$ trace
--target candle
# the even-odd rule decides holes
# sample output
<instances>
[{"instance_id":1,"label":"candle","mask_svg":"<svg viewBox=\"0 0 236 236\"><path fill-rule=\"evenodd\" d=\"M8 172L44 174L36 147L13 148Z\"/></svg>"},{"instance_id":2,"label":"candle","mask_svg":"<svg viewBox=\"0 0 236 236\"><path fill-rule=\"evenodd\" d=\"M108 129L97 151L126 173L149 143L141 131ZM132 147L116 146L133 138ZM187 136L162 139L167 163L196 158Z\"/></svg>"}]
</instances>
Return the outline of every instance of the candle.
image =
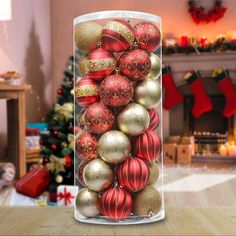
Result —
<instances>
[{"instance_id":1,"label":"candle","mask_svg":"<svg viewBox=\"0 0 236 236\"><path fill-rule=\"evenodd\" d=\"M201 47L206 47L208 43L208 39L206 37L202 37L201 39L200 37L200 43Z\"/></svg>"},{"instance_id":2,"label":"candle","mask_svg":"<svg viewBox=\"0 0 236 236\"><path fill-rule=\"evenodd\" d=\"M227 149L225 145L221 145L219 150L219 154L222 156L226 156L227 154Z\"/></svg>"},{"instance_id":3,"label":"candle","mask_svg":"<svg viewBox=\"0 0 236 236\"><path fill-rule=\"evenodd\" d=\"M176 39L167 39L166 38L165 43L167 47L171 46L169 47L174 47L176 44Z\"/></svg>"},{"instance_id":4,"label":"candle","mask_svg":"<svg viewBox=\"0 0 236 236\"><path fill-rule=\"evenodd\" d=\"M231 156L235 156L236 158L236 145L229 145L228 148L228 155Z\"/></svg>"},{"instance_id":5,"label":"candle","mask_svg":"<svg viewBox=\"0 0 236 236\"><path fill-rule=\"evenodd\" d=\"M181 47L185 47L188 46L188 36L181 36L180 41L180 45Z\"/></svg>"}]
</instances>

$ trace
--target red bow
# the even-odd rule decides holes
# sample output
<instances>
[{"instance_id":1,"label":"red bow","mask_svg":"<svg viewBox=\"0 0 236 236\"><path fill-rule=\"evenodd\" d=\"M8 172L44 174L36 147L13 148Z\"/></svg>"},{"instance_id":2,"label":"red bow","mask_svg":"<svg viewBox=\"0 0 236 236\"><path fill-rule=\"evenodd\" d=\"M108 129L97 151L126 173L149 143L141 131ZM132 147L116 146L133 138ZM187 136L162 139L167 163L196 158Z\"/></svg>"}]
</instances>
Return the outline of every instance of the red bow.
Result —
<instances>
[{"instance_id":1,"label":"red bow","mask_svg":"<svg viewBox=\"0 0 236 236\"><path fill-rule=\"evenodd\" d=\"M61 192L57 195L59 199L58 199L59 201L63 199L64 199L65 205L66 206L68 205L66 204L71 204L71 199L75 198L74 197L71 193L72 192L67 192L67 188L65 186L64 188L64 192Z\"/></svg>"}]
</instances>

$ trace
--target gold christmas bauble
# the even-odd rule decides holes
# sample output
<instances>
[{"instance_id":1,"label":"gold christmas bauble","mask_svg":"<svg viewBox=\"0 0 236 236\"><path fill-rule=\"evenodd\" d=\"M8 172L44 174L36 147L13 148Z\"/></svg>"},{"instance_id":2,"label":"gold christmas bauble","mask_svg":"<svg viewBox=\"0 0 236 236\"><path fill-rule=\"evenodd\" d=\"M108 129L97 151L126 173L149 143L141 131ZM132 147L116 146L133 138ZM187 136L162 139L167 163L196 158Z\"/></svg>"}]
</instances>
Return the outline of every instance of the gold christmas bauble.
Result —
<instances>
[{"instance_id":1,"label":"gold christmas bauble","mask_svg":"<svg viewBox=\"0 0 236 236\"><path fill-rule=\"evenodd\" d=\"M82 75L82 77L86 75L88 71L88 63L87 58L86 56L82 56L79 58L78 65L78 70L80 74L81 77Z\"/></svg>"},{"instance_id":2,"label":"gold christmas bauble","mask_svg":"<svg viewBox=\"0 0 236 236\"><path fill-rule=\"evenodd\" d=\"M149 165L150 175L148 183L148 185L152 185L156 184L157 181L159 176L159 171L158 164L155 162L151 162Z\"/></svg>"},{"instance_id":3,"label":"gold christmas bauble","mask_svg":"<svg viewBox=\"0 0 236 236\"><path fill-rule=\"evenodd\" d=\"M160 100L161 96L161 88L159 83L157 80L149 79L145 79L137 84L135 88L134 97L135 95L135 101L140 104L144 106L148 109L149 109L153 108L157 106Z\"/></svg>"},{"instance_id":4,"label":"gold christmas bauble","mask_svg":"<svg viewBox=\"0 0 236 236\"><path fill-rule=\"evenodd\" d=\"M83 171L83 178L85 183L88 187L90 189L94 191L99 192L103 191L110 187L113 182L114 177L114 173L112 168L111 165L110 165L99 158L98 158L89 162L85 167Z\"/></svg>"},{"instance_id":5,"label":"gold christmas bauble","mask_svg":"<svg viewBox=\"0 0 236 236\"><path fill-rule=\"evenodd\" d=\"M135 194L134 199L134 214L137 215L141 216L150 217L157 214L160 211L162 203L161 196L160 194L154 187L150 186L146 186L145 189Z\"/></svg>"},{"instance_id":6,"label":"gold christmas bauble","mask_svg":"<svg viewBox=\"0 0 236 236\"><path fill-rule=\"evenodd\" d=\"M99 24L95 22L86 22L78 25L75 32L75 44L79 50L85 53L88 53L95 49L97 46L97 45L101 38L102 26Z\"/></svg>"},{"instance_id":7,"label":"gold christmas bauble","mask_svg":"<svg viewBox=\"0 0 236 236\"><path fill-rule=\"evenodd\" d=\"M98 143L98 152L101 158L105 161L111 164L117 164L123 162L128 156L131 150L131 146L130 142L128 138L123 132L115 130L111 130L102 135Z\"/></svg>"},{"instance_id":8,"label":"gold christmas bauble","mask_svg":"<svg viewBox=\"0 0 236 236\"><path fill-rule=\"evenodd\" d=\"M100 203L98 195L99 194L87 188L84 188L80 190L76 198L76 206L78 210L80 213L81 214L86 217L95 217L100 214Z\"/></svg>"},{"instance_id":9,"label":"gold christmas bauble","mask_svg":"<svg viewBox=\"0 0 236 236\"><path fill-rule=\"evenodd\" d=\"M155 79L159 76L161 68L161 63L159 58L155 53L151 53L150 55L151 63L151 70L147 76L146 78L149 79Z\"/></svg>"},{"instance_id":10,"label":"gold christmas bauble","mask_svg":"<svg viewBox=\"0 0 236 236\"><path fill-rule=\"evenodd\" d=\"M63 177L61 175L57 175L55 178L56 183L60 184L61 183L63 182Z\"/></svg>"},{"instance_id":11,"label":"gold christmas bauble","mask_svg":"<svg viewBox=\"0 0 236 236\"><path fill-rule=\"evenodd\" d=\"M120 130L124 133L128 135L135 136L139 135L145 131L148 127L150 122L150 119L149 114L145 107L139 104L135 103L130 103L120 112L117 118L117 121L119 129Z\"/></svg>"}]
</instances>

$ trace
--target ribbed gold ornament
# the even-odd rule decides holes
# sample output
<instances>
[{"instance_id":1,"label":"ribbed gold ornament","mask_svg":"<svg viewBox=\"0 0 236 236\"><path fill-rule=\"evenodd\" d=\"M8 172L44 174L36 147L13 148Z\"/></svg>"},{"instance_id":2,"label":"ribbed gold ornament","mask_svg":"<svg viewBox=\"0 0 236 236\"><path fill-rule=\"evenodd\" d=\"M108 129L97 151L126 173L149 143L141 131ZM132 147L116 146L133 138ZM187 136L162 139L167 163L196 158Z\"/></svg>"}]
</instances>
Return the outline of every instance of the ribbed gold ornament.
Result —
<instances>
[{"instance_id":1,"label":"ribbed gold ornament","mask_svg":"<svg viewBox=\"0 0 236 236\"><path fill-rule=\"evenodd\" d=\"M147 76L146 78L149 79L157 79L158 75L159 76L161 68L161 63L159 58L156 54L152 53L150 54L151 64L151 70Z\"/></svg>"}]
</instances>

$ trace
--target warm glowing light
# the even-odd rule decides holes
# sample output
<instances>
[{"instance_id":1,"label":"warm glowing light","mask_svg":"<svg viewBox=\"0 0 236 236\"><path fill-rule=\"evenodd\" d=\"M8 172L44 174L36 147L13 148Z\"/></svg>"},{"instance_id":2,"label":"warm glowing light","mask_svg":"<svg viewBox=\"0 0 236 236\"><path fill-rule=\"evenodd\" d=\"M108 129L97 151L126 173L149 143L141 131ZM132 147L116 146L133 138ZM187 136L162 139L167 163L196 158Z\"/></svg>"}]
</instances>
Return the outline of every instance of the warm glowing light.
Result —
<instances>
[{"instance_id":1,"label":"warm glowing light","mask_svg":"<svg viewBox=\"0 0 236 236\"><path fill-rule=\"evenodd\" d=\"M11 18L11 0L0 0L0 20L10 20Z\"/></svg>"}]
</instances>

